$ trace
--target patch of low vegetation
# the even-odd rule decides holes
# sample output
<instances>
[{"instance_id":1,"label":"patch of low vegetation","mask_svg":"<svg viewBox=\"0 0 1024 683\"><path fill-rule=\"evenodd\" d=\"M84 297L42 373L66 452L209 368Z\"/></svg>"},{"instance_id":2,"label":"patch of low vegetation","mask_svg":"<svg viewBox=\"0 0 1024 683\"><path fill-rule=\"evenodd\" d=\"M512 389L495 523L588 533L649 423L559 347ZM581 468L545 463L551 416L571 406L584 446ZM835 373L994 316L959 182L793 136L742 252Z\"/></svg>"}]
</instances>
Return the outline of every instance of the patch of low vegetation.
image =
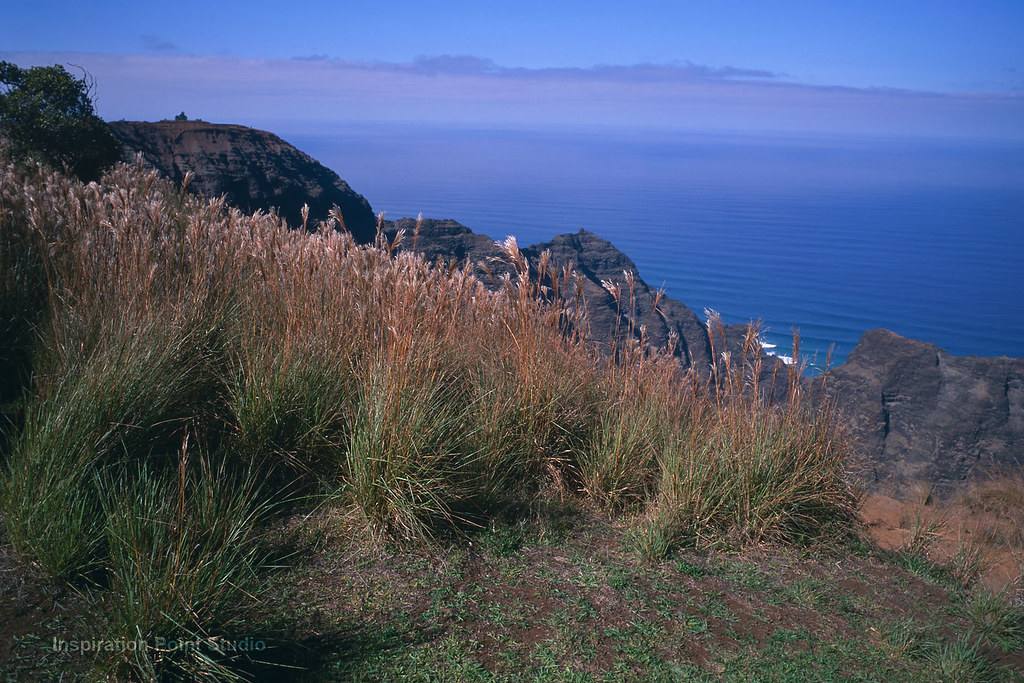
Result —
<instances>
[{"instance_id":1,"label":"patch of low vegetation","mask_svg":"<svg viewBox=\"0 0 1024 683\"><path fill-rule=\"evenodd\" d=\"M0 499L4 530L0 603L9 612L6 676L47 679L55 674L128 679L408 679L668 680L767 677L923 679L954 666L985 673L1011 666L1019 636L1018 599L969 603L938 588L925 600L887 578L897 571L916 592L926 579L842 549L856 538L857 495L847 472L848 447L829 406L809 402L790 371L788 400L773 405L762 398L755 327L742 358L727 355L709 376L682 368L669 350L650 349L643 339L602 351L586 343L585 305L573 272L527 261L511 238L503 247L515 274L485 285L459 265L432 264L383 240L362 248L342 231L340 214L312 231L290 231L275 215L246 215L184 193L140 166L120 165L89 186L36 165L5 163L0 171L0 329L6 343L0 376L20 378L18 395L6 395ZM980 636L961 647L949 634L968 621ZM608 285L628 313L629 281ZM898 634L904 608L915 622ZM809 559L820 545L836 557ZM916 638L918 623L936 638Z\"/></svg>"}]
</instances>

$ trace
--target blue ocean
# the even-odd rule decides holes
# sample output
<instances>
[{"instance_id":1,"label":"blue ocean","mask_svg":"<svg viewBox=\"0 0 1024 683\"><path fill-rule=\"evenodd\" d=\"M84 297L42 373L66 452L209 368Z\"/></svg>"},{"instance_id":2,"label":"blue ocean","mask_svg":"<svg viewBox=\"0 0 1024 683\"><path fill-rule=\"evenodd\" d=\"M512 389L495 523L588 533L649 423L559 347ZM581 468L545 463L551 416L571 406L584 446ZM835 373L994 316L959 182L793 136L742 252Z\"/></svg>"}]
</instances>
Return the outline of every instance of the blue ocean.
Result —
<instances>
[{"instance_id":1,"label":"blue ocean","mask_svg":"<svg viewBox=\"0 0 1024 683\"><path fill-rule=\"evenodd\" d=\"M703 315L704 308L717 310L729 324L761 320L768 330L764 338L783 354L792 344L792 329L799 329L803 356L821 367L831 349L833 364L841 363L865 330L880 327L933 343L956 355L1024 356L1024 144L922 139L817 138L793 136L704 134L626 129L528 130L462 129L379 125L350 127L319 133L283 131L283 137L334 170L389 219L411 216L454 219L497 240L514 234L523 246L583 228L603 236L632 258L644 279Z\"/></svg>"}]
</instances>

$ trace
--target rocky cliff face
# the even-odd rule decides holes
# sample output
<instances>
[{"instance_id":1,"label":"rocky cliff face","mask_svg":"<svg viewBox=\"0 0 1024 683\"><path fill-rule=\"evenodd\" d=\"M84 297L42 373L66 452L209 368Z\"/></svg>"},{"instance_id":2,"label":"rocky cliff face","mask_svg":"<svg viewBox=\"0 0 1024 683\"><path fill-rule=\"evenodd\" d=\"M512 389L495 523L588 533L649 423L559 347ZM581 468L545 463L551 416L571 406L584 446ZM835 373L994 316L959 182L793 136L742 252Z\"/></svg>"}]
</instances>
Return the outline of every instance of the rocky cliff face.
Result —
<instances>
[{"instance_id":1,"label":"rocky cliff face","mask_svg":"<svg viewBox=\"0 0 1024 683\"><path fill-rule=\"evenodd\" d=\"M213 197L225 195L229 203L247 213L274 210L294 227L302 226L301 207L308 203L310 210L308 226L312 227L325 218L334 204L340 208L347 228L359 242L371 242L376 234L376 220L369 204L335 173L271 133L240 126L191 121L133 122L111 122L112 130L125 146L126 157L133 158L140 152L145 161L175 182L181 183L187 170L196 174L190 185L191 190Z\"/></svg>"},{"instance_id":2,"label":"rocky cliff face","mask_svg":"<svg viewBox=\"0 0 1024 683\"><path fill-rule=\"evenodd\" d=\"M644 282L632 260L606 240L582 229L574 234L558 235L548 242L533 245L523 250L526 257L536 260L544 250L550 251L552 264L571 264L583 277L583 286L593 341L606 343L613 338L616 330L628 330L631 321L635 330L645 325L648 342L655 347L666 347L673 336L677 339L674 351L686 367L692 366L703 372L711 365L711 351L706 328L696 315L682 303L667 296L658 297L658 292ZM602 280L617 284L622 292L619 303L602 285ZM633 279L632 303L627 282L627 274Z\"/></svg>"},{"instance_id":3,"label":"rocky cliff face","mask_svg":"<svg viewBox=\"0 0 1024 683\"><path fill-rule=\"evenodd\" d=\"M511 267L506 263L501 250L491 238L473 232L470 228L450 219L422 219L418 235L416 231L417 220L409 218L404 218L394 221L385 221L383 228L385 236L392 242L400 231L404 234L398 246L399 251L413 250L421 254L430 262L442 261L460 264L468 263L474 274L490 286L492 277L496 279L503 274L512 272Z\"/></svg>"},{"instance_id":4,"label":"rocky cliff face","mask_svg":"<svg viewBox=\"0 0 1024 683\"><path fill-rule=\"evenodd\" d=\"M564 266L571 266L582 278L583 297L587 303L590 341L605 348L617 336L621 341L631 328L637 337L641 325L646 326L649 344L656 347L667 347L671 335L677 336L675 352L684 368L693 366L703 373L710 367L711 357L709 340L705 326L693 312L680 302L666 296L660 297L656 312L654 306L658 293L642 280L634 263L609 242L590 232L581 230L577 233L556 236L550 241L522 248L523 255L535 266L544 250L551 253L550 269L558 271ZM432 261L440 260L468 263L485 284L495 285L498 278L512 270L495 241L451 220L424 219L414 240L416 220L402 219L385 225L385 232L392 240L400 229L405 232L401 248L414 249ZM618 284L622 292L620 305L603 285L602 280ZM626 273L633 277L633 302L630 306ZM574 291L568 291L565 298L573 299Z\"/></svg>"},{"instance_id":5,"label":"rocky cliff face","mask_svg":"<svg viewBox=\"0 0 1024 683\"><path fill-rule=\"evenodd\" d=\"M869 459L877 482L898 492L908 484L923 481L934 484L940 492L950 492L967 480L995 467L1024 467L1024 359L967 357L956 357L931 344L906 338L882 329L865 332L845 363L830 372L826 382L864 455Z\"/></svg>"}]
</instances>

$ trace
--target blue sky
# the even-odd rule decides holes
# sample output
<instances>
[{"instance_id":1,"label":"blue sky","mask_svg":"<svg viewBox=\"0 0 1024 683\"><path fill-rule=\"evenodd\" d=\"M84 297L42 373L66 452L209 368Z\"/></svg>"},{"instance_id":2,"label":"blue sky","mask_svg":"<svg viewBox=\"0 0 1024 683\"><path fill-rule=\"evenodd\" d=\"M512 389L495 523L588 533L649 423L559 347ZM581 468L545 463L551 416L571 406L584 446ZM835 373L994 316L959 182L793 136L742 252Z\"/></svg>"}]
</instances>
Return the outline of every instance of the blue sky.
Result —
<instances>
[{"instance_id":1,"label":"blue sky","mask_svg":"<svg viewBox=\"0 0 1024 683\"><path fill-rule=\"evenodd\" d=\"M694 129L897 135L907 134L1024 140L1024 0L928 1L736 0L560 3L555 1L317 2L89 2L50 1L8 3L0 29L0 57L24 65L71 62L88 70L97 80L97 107L104 118L160 119L181 111L210 120L295 130L374 121L449 123L457 125L616 125Z\"/></svg>"}]
</instances>

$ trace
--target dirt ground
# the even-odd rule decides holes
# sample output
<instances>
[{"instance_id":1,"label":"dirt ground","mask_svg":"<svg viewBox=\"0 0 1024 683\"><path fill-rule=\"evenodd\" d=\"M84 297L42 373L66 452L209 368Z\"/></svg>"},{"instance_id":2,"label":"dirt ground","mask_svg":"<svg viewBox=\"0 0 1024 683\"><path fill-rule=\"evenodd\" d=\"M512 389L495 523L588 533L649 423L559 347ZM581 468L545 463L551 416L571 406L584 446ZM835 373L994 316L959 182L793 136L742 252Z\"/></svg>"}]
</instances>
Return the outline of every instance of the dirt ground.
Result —
<instances>
[{"instance_id":1,"label":"dirt ground","mask_svg":"<svg viewBox=\"0 0 1024 683\"><path fill-rule=\"evenodd\" d=\"M861 516L871 536L881 548L893 550L916 546L932 560L971 563L977 566L979 581L991 590L998 591L1013 585L1020 586L1024 580L1024 552L1014 538L1020 531L1012 518L960 502L937 506L928 500L904 502L884 495L872 494L865 499L861 511Z\"/></svg>"}]
</instances>

